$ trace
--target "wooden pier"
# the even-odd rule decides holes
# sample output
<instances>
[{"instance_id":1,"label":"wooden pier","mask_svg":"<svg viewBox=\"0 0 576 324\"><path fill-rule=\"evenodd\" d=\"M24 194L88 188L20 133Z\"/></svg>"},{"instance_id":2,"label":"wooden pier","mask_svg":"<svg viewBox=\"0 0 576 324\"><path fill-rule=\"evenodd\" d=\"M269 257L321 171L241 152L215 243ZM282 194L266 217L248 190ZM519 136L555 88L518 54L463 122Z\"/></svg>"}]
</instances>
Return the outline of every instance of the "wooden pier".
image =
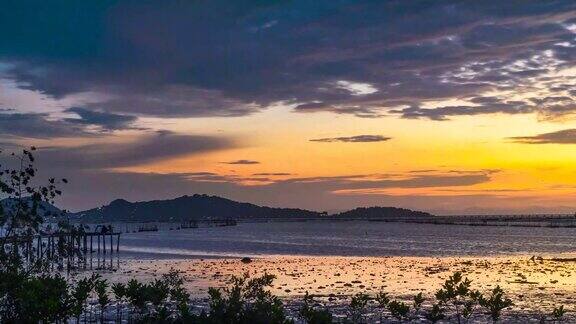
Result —
<instances>
[{"instance_id":1,"label":"wooden pier","mask_svg":"<svg viewBox=\"0 0 576 324\"><path fill-rule=\"evenodd\" d=\"M22 254L27 262L32 263L36 261L47 261L52 267L55 263L63 267L66 263L66 269L93 267L92 263L93 259L97 260L97 268L101 268L101 259L104 266L108 255L110 258L110 267L112 267L112 262L113 256L118 256L120 249L120 232L88 232L76 231L74 232L60 232L48 234L44 233L33 235L22 235L5 238L0 238L4 243L4 249L16 253Z\"/></svg>"}]
</instances>

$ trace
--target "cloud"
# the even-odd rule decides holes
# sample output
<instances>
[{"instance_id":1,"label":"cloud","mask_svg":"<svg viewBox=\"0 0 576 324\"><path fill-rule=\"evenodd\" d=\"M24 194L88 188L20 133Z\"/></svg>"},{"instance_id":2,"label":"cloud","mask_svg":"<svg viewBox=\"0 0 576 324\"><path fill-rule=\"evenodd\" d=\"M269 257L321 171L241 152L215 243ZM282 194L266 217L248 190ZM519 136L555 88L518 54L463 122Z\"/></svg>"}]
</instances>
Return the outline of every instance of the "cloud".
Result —
<instances>
[{"instance_id":1,"label":"cloud","mask_svg":"<svg viewBox=\"0 0 576 324\"><path fill-rule=\"evenodd\" d=\"M195 135L185 135L168 132L159 132L152 134L141 135L131 142L112 142L66 147L39 147L39 161L45 165L49 165L63 169L69 168L73 170L82 169L102 169L134 166L166 160L189 155L205 153L234 147L234 143L226 138Z\"/></svg>"},{"instance_id":2,"label":"cloud","mask_svg":"<svg viewBox=\"0 0 576 324\"><path fill-rule=\"evenodd\" d=\"M472 109L461 107L422 112L427 101L465 98L492 91L511 91L528 96L536 90L551 94L558 84L566 84L554 96L574 98L568 89L573 83L570 78L554 72L573 67L576 56L576 44L573 27L576 4L569 1L558 1L545 4L536 1L526 2L522 6L500 1L466 2L358 1L345 3L323 0L312 3L281 1L274 2L232 3L227 1L193 2L167 0L155 3L130 2L116 3L84 1L57 8L39 0L33 3L11 2L2 9L11 15L0 18L0 64L4 64L3 75L21 86L59 99L87 92L98 94L93 103L81 107L108 113L164 117L241 116L257 112L278 101L294 106L297 112L325 111L362 117L380 117L401 106L420 107L417 111L396 112L407 118L447 119L451 116L492 113L531 113L537 110L512 105L507 107ZM546 112L547 106L536 109Z\"/></svg>"},{"instance_id":3,"label":"cloud","mask_svg":"<svg viewBox=\"0 0 576 324\"><path fill-rule=\"evenodd\" d=\"M222 162L222 163L236 165L247 165L260 164L260 162L258 161L242 159L240 160L230 161L226 162Z\"/></svg>"},{"instance_id":4,"label":"cloud","mask_svg":"<svg viewBox=\"0 0 576 324\"><path fill-rule=\"evenodd\" d=\"M326 138L312 139L309 141L316 142L328 142L326 143L335 142L355 143L364 142L380 142L387 141L391 139L391 137L387 137L380 135L356 135L358 136L342 137Z\"/></svg>"},{"instance_id":5,"label":"cloud","mask_svg":"<svg viewBox=\"0 0 576 324\"><path fill-rule=\"evenodd\" d=\"M134 116L116 114L96 111L78 107L74 107L65 110L65 112L76 113L80 118L69 118L63 119L67 122L83 125L92 125L99 126L105 130L117 130L131 128L131 126L138 118Z\"/></svg>"},{"instance_id":6,"label":"cloud","mask_svg":"<svg viewBox=\"0 0 576 324\"><path fill-rule=\"evenodd\" d=\"M109 93L110 97L104 101L86 105L87 107L117 112L170 118L185 117L235 117L249 115L262 109L261 105L232 98L227 98L221 91L180 85L159 85L151 89L123 89Z\"/></svg>"},{"instance_id":7,"label":"cloud","mask_svg":"<svg viewBox=\"0 0 576 324\"><path fill-rule=\"evenodd\" d=\"M376 118L384 116L378 110L370 107L356 106L345 106L328 104L323 102L312 102L308 103L304 103L296 105L293 109L294 112L301 113L328 112L340 114L351 114L361 118Z\"/></svg>"},{"instance_id":8,"label":"cloud","mask_svg":"<svg viewBox=\"0 0 576 324\"><path fill-rule=\"evenodd\" d=\"M0 134L9 137L17 137L41 139L60 137L71 137L86 136L90 134L85 131L84 127L71 124L65 121L50 119L48 114L38 113L22 113L0 112Z\"/></svg>"},{"instance_id":9,"label":"cloud","mask_svg":"<svg viewBox=\"0 0 576 324\"><path fill-rule=\"evenodd\" d=\"M291 173L277 172L273 173L254 173L253 176L288 176L292 175Z\"/></svg>"},{"instance_id":10,"label":"cloud","mask_svg":"<svg viewBox=\"0 0 576 324\"><path fill-rule=\"evenodd\" d=\"M566 129L563 130L531 136L527 136L511 137L509 139L516 143L531 144L576 144L576 129Z\"/></svg>"},{"instance_id":11,"label":"cloud","mask_svg":"<svg viewBox=\"0 0 576 324\"><path fill-rule=\"evenodd\" d=\"M423 108L416 106L411 106L406 108L395 110L391 110L390 113L395 114L400 114L402 118L409 119L414 119L425 118L438 121L448 120L448 117L457 116L469 116L485 114L493 114L497 113L506 114L523 114L537 111L534 106L521 101L505 102L499 102L497 100L486 100L486 103L480 105L460 106L446 106L434 108ZM476 103L481 103L481 98L476 98ZM495 99L493 98L482 98L483 99Z\"/></svg>"},{"instance_id":12,"label":"cloud","mask_svg":"<svg viewBox=\"0 0 576 324\"><path fill-rule=\"evenodd\" d=\"M348 189L393 188L419 188L432 187L455 186L468 186L483 183L490 180L490 173L486 172L463 172L460 174L444 174L440 173L434 174L426 174L400 178L384 175L382 180L374 175L356 175L329 177L316 177L296 178L281 180L275 182L268 186L292 186L296 187L309 185L313 183L317 186L329 191Z\"/></svg>"},{"instance_id":13,"label":"cloud","mask_svg":"<svg viewBox=\"0 0 576 324\"><path fill-rule=\"evenodd\" d=\"M359 96L372 94L379 91L379 90L372 85L368 83L363 83L353 82L342 80L336 82L336 86L339 88L346 90L355 96Z\"/></svg>"},{"instance_id":14,"label":"cloud","mask_svg":"<svg viewBox=\"0 0 576 324\"><path fill-rule=\"evenodd\" d=\"M63 138L86 137L94 137L102 134L88 126L98 126L102 130L108 131L126 129L136 129L131 125L138 119L133 116L105 113L89 110L82 108L72 108L65 110L65 112L74 113L80 116L80 118L66 118L60 119L53 117L47 113L29 113L15 112L11 109L0 109L0 134L9 137L35 139Z\"/></svg>"}]
</instances>

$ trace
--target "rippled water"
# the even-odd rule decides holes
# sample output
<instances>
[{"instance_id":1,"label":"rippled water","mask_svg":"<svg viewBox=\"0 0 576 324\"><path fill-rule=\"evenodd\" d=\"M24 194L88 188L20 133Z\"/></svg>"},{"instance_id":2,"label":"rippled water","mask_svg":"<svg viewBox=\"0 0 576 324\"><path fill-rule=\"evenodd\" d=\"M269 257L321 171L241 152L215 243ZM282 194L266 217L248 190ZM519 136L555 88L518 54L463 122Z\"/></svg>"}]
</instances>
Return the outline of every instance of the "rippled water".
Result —
<instances>
[{"instance_id":1,"label":"rippled water","mask_svg":"<svg viewBox=\"0 0 576 324\"><path fill-rule=\"evenodd\" d=\"M121 249L125 255L178 257L195 255L203 256L290 255L339 256L483 256L511 254L553 254L576 252L576 228L474 227L470 226L392 223L359 221L341 222L311 221L307 222L266 223L240 223L239 226L122 234Z\"/></svg>"}]
</instances>

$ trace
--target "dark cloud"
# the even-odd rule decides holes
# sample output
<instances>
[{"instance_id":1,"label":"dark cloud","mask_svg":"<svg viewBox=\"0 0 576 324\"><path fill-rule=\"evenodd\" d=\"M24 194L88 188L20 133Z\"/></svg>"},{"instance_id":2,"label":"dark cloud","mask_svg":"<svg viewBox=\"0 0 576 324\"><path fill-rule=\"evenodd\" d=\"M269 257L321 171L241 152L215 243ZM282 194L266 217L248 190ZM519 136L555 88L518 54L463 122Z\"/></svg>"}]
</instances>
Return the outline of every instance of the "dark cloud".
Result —
<instances>
[{"instance_id":1,"label":"dark cloud","mask_svg":"<svg viewBox=\"0 0 576 324\"><path fill-rule=\"evenodd\" d=\"M59 120L54 120L50 119L48 114L36 113L14 113L8 112L6 113L0 113L0 134L9 137L17 137L43 139L47 138L64 137L71 137L86 136L90 134L85 131L84 127L71 124L65 121Z\"/></svg>"},{"instance_id":2,"label":"dark cloud","mask_svg":"<svg viewBox=\"0 0 576 324\"><path fill-rule=\"evenodd\" d=\"M490 90L515 90L528 93L536 79L541 81L550 72L573 64L576 54L573 32L565 27L574 23L576 3L569 1L526 1L521 3L490 0L477 3L470 1L364 1L344 2L325 0L310 2L304 1L242 2L218 1L202 2L169 0L155 3L142 2L86 1L53 5L44 1L8 2L0 14L0 60L7 66L3 73L23 87L56 97L85 92L103 93L101 101L84 107L110 113L167 117L196 116L238 116L253 113L276 101L292 104L298 112L328 111L367 117L378 117L406 102L420 108L425 101L470 96ZM534 109L497 108L473 109L458 107L434 112L406 111L405 117L444 119L448 116L488 113L528 113ZM552 89L551 83L543 88Z\"/></svg>"},{"instance_id":3,"label":"dark cloud","mask_svg":"<svg viewBox=\"0 0 576 324\"><path fill-rule=\"evenodd\" d=\"M262 107L254 103L248 103L238 99L230 98L225 97L221 91L205 89L200 89L188 86L164 86L160 85L152 89L123 89L120 94L113 97L105 102L86 105L89 107L99 108L101 107L110 111L115 111L127 113L165 117L235 117L247 115L259 111Z\"/></svg>"},{"instance_id":4,"label":"dark cloud","mask_svg":"<svg viewBox=\"0 0 576 324\"><path fill-rule=\"evenodd\" d=\"M65 121L83 125L93 125L98 126L105 130L115 130L131 128L131 126L138 118L134 116L116 114L96 111L78 107L72 107L64 111L77 114L80 118L66 118Z\"/></svg>"},{"instance_id":5,"label":"dark cloud","mask_svg":"<svg viewBox=\"0 0 576 324\"><path fill-rule=\"evenodd\" d=\"M299 112L311 112L326 111L334 110L338 109L322 102L313 102L311 103L306 103L297 105L294 109Z\"/></svg>"},{"instance_id":6,"label":"dark cloud","mask_svg":"<svg viewBox=\"0 0 576 324\"><path fill-rule=\"evenodd\" d=\"M39 148L40 162L45 164L64 169L69 168L73 170L82 169L97 169L135 166L185 156L230 148L235 146L229 139L216 137L193 135L184 135L167 132L162 132L154 134L143 135L130 142L117 142L66 147Z\"/></svg>"},{"instance_id":7,"label":"dark cloud","mask_svg":"<svg viewBox=\"0 0 576 324\"><path fill-rule=\"evenodd\" d=\"M566 96L548 96L550 97L536 98L531 98L530 101L534 102L534 104L538 105L557 104L561 104L566 103L573 102L573 98Z\"/></svg>"},{"instance_id":8,"label":"dark cloud","mask_svg":"<svg viewBox=\"0 0 576 324\"><path fill-rule=\"evenodd\" d=\"M247 165L260 164L260 162L258 161L242 159L240 160L230 161L226 162L222 162L222 163L236 165Z\"/></svg>"},{"instance_id":9,"label":"dark cloud","mask_svg":"<svg viewBox=\"0 0 576 324\"><path fill-rule=\"evenodd\" d=\"M325 112L330 112L340 114L351 114L357 117L366 118L376 118L384 116L379 111L373 107L355 106L339 106L322 103L313 102L315 103L308 103L300 104L294 107L294 112L302 113Z\"/></svg>"},{"instance_id":10,"label":"dark cloud","mask_svg":"<svg viewBox=\"0 0 576 324\"><path fill-rule=\"evenodd\" d=\"M375 179L374 175L360 175L329 177L318 177L296 178L277 181L267 186L278 186L276 187L290 186L292 190L298 188L303 189L307 186L313 183L316 187L320 187L327 191L358 189L375 189L398 188L418 188L431 187L454 186L467 186L486 182L490 180L490 174L485 172L478 173L476 172L469 172L461 174L428 174L398 179L393 177L385 177L382 179Z\"/></svg>"},{"instance_id":11,"label":"dark cloud","mask_svg":"<svg viewBox=\"0 0 576 324\"><path fill-rule=\"evenodd\" d=\"M491 101L496 98L488 98L483 102L478 98L474 98L477 103L482 103L481 105L467 106L448 106L433 108L423 108L416 106L412 106L405 108L389 111L393 114L400 114L402 118L411 119L425 118L438 121L448 120L448 117L459 116L470 116L484 114L493 114L497 113L508 114L522 114L536 111L536 107L527 103L516 101L503 102Z\"/></svg>"},{"instance_id":12,"label":"dark cloud","mask_svg":"<svg viewBox=\"0 0 576 324\"><path fill-rule=\"evenodd\" d=\"M133 129L132 124L136 121L137 117L123 115L99 112L81 108L71 108L64 111L77 114L80 118L71 118L57 119L45 113L23 113L15 112L11 109L0 110L0 134L8 137L31 138L38 139L74 137L93 137L99 135L97 131L87 128L90 126L98 126L101 130L108 131L126 129Z\"/></svg>"},{"instance_id":13,"label":"dark cloud","mask_svg":"<svg viewBox=\"0 0 576 324\"><path fill-rule=\"evenodd\" d=\"M539 116L541 120L550 121L561 121L566 119L570 119L572 117L576 114L576 105L573 99L572 101L563 103L555 103L548 106L544 109L539 110Z\"/></svg>"},{"instance_id":14,"label":"dark cloud","mask_svg":"<svg viewBox=\"0 0 576 324\"><path fill-rule=\"evenodd\" d=\"M342 142L348 143L371 142L380 142L387 141L391 139L391 137L387 137L380 135L356 135L358 136L342 137L324 138L316 139L312 139L309 141L316 142Z\"/></svg>"},{"instance_id":15,"label":"dark cloud","mask_svg":"<svg viewBox=\"0 0 576 324\"><path fill-rule=\"evenodd\" d=\"M576 144L576 129L568 129L564 130L536 135L532 136L524 136L514 137L508 138L516 143L531 144Z\"/></svg>"}]
</instances>

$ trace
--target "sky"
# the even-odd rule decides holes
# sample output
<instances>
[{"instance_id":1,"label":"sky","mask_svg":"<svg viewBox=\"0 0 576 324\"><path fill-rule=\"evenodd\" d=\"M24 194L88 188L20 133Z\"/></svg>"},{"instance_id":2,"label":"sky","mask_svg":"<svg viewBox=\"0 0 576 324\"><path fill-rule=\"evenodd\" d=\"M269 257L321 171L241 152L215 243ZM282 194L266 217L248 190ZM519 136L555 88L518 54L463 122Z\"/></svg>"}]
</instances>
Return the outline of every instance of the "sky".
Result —
<instances>
[{"instance_id":1,"label":"sky","mask_svg":"<svg viewBox=\"0 0 576 324\"><path fill-rule=\"evenodd\" d=\"M41 177L55 176L69 179L59 206L76 211L103 205L119 197L135 202L202 193L265 205L335 211L361 206L396 206L444 214L525 213L574 213L576 204L576 1L419 1L415 0L357 1L334 0L298 1L198 1L170 0L124 1L4 0L0 16L0 147L7 151L35 145Z\"/></svg>"}]
</instances>

